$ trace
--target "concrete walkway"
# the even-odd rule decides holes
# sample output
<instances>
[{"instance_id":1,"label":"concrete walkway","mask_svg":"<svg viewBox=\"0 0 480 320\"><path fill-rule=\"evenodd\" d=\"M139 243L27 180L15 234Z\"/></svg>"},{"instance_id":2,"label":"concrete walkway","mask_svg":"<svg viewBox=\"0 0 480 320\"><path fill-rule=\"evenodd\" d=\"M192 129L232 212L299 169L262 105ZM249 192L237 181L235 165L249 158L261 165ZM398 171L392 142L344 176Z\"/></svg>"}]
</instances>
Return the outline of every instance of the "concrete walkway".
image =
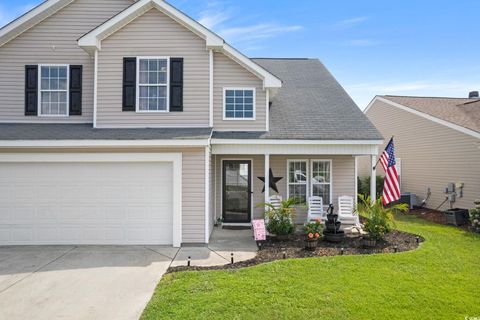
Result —
<instances>
[{"instance_id":1,"label":"concrete walkway","mask_svg":"<svg viewBox=\"0 0 480 320\"><path fill-rule=\"evenodd\" d=\"M191 265L198 266L224 265L230 262L230 256L233 251L235 261L246 260L254 257L256 253L256 246L250 230L224 230L216 228L212 236L210 245L206 247L185 247L178 249L167 246L46 246L0 247L0 319L14 320L19 319L87 319L92 320L99 319L134 320L138 319L152 295L159 280L171 265L186 265L190 255Z\"/></svg>"},{"instance_id":2,"label":"concrete walkway","mask_svg":"<svg viewBox=\"0 0 480 320\"><path fill-rule=\"evenodd\" d=\"M222 229L219 227L215 227L210 240L210 244L206 247L182 247L177 254L171 266L183 266L187 265L188 257L191 257L191 266L211 266L224 265L231 262L231 253L233 253L235 262L247 260L256 257L257 247L253 238L253 234L251 230L234 230Z\"/></svg>"}]
</instances>

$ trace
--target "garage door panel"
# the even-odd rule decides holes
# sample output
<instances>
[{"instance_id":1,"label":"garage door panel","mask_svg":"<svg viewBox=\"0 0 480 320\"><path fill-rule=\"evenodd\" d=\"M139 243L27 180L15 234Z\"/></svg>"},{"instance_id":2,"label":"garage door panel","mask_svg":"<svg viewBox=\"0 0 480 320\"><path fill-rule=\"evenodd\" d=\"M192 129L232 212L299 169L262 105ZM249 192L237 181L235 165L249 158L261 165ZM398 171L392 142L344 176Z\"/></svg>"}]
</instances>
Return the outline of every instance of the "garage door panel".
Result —
<instances>
[{"instance_id":1,"label":"garage door panel","mask_svg":"<svg viewBox=\"0 0 480 320\"><path fill-rule=\"evenodd\" d=\"M27 163L15 164L1 163L0 168L1 192L0 217L0 245L31 244L171 244L173 235L173 201L172 187L173 183L172 164L168 163Z\"/></svg>"}]
</instances>

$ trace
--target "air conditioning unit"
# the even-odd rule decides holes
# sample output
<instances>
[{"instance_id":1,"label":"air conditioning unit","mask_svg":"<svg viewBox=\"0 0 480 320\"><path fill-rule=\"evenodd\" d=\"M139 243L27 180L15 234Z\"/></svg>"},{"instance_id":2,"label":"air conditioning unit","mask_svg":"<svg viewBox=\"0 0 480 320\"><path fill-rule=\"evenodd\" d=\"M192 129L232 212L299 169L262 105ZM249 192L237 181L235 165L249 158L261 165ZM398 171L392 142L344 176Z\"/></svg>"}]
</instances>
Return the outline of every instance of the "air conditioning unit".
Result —
<instances>
[{"instance_id":1,"label":"air conditioning unit","mask_svg":"<svg viewBox=\"0 0 480 320\"><path fill-rule=\"evenodd\" d=\"M400 200L394 203L404 203L408 205L410 209L413 209L417 204L417 198L415 194L411 193L402 193L401 196Z\"/></svg>"}]
</instances>

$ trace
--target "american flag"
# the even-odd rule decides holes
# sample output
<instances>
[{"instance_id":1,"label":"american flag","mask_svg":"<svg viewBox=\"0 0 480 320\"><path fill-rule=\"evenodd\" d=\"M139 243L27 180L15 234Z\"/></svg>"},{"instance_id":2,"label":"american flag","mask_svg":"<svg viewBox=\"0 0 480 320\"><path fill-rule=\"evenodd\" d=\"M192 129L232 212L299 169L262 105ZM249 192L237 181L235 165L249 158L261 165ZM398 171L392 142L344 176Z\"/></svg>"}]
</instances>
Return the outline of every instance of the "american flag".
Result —
<instances>
[{"instance_id":1,"label":"american flag","mask_svg":"<svg viewBox=\"0 0 480 320\"><path fill-rule=\"evenodd\" d=\"M382 200L384 205L386 205L390 203L400 199L400 189L398 172L396 167L395 150L393 137L388 144L380 158L380 162L382 165L385 172L385 176L383 192Z\"/></svg>"}]
</instances>

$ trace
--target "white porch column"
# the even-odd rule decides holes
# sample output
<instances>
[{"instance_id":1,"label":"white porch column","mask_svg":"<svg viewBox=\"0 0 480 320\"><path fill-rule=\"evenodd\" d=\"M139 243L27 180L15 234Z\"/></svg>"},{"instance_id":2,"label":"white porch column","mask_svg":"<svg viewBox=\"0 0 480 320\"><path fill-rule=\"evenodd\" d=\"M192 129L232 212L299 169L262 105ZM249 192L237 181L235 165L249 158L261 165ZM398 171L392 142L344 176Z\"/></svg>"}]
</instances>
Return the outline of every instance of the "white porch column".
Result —
<instances>
[{"instance_id":1,"label":"white porch column","mask_svg":"<svg viewBox=\"0 0 480 320\"><path fill-rule=\"evenodd\" d=\"M270 165L270 155L265 153L264 177L265 175L265 191L264 196L265 194L265 201L263 202L267 203L270 201L270 197L269 193L270 187L269 179Z\"/></svg>"},{"instance_id":2,"label":"white porch column","mask_svg":"<svg viewBox=\"0 0 480 320\"><path fill-rule=\"evenodd\" d=\"M376 155L372 155L371 158L371 176L370 191L372 203L376 201L376 162L377 158Z\"/></svg>"}]
</instances>

